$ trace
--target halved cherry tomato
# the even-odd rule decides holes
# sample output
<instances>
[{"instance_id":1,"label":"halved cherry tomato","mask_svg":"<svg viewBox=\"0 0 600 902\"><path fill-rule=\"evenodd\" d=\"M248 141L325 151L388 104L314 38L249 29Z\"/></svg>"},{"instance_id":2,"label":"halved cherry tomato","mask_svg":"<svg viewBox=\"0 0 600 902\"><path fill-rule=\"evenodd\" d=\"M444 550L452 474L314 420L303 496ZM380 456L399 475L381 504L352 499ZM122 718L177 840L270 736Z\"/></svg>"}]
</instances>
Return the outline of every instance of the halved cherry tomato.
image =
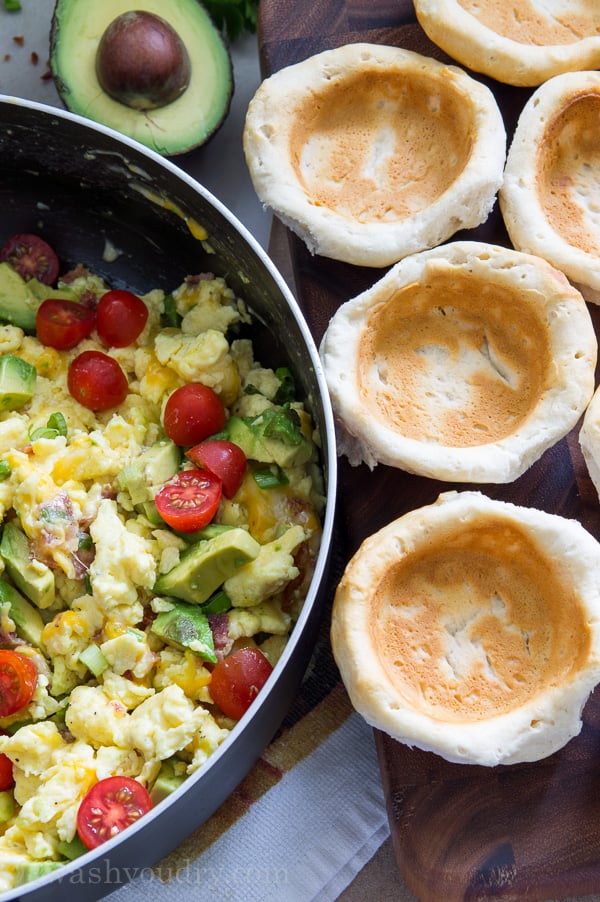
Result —
<instances>
[{"instance_id":1,"label":"halved cherry tomato","mask_svg":"<svg viewBox=\"0 0 600 902\"><path fill-rule=\"evenodd\" d=\"M5 754L0 752L0 791L5 791L13 787L15 782L14 777L12 760ZM0 730L0 735L6 735L5 730Z\"/></svg>"},{"instance_id":2,"label":"halved cherry tomato","mask_svg":"<svg viewBox=\"0 0 600 902\"><path fill-rule=\"evenodd\" d=\"M257 647L247 646L236 650L217 663L213 669L209 689L212 699L226 715L237 720L243 716L264 685L273 669L265 655Z\"/></svg>"},{"instance_id":3,"label":"halved cherry tomato","mask_svg":"<svg viewBox=\"0 0 600 902\"><path fill-rule=\"evenodd\" d=\"M130 291L116 289L107 292L100 298L97 308L97 328L98 334L103 343L110 347L125 347L135 341L144 329L148 318L148 309L142 300Z\"/></svg>"},{"instance_id":4,"label":"halved cherry tomato","mask_svg":"<svg viewBox=\"0 0 600 902\"><path fill-rule=\"evenodd\" d=\"M92 308L88 307L83 304L64 299L47 299L40 305L36 317L36 331L38 339L43 345L52 347L59 350L65 350L73 348L82 340L90 335L95 323L95 314Z\"/></svg>"},{"instance_id":5,"label":"halved cherry tomato","mask_svg":"<svg viewBox=\"0 0 600 902\"><path fill-rule=\"evenodd\" d=\"M230 499L236 494L243 481L247 466L247 460L245 454L239 446L227 440L215 439L197 444L186 452L186 456L195 464L208 470L220 478L222 482L224 495Z\"/></svg>"},{"instance_id":6,"label":"halved cherry tomato","mask_svg":"<svg viewBox=\"0 0 600 902\"><path fill-rule=\"evenodd\" d=\"M53 248L40 237L34 234L23 233L15 235L6 241L0 250L0 262L7 262L28 282L32 277L49 286L56 281L59 273L59 260Z\"/></svg>"},{"instance_id":7,"label":"halved cherry tomato","mask_svg":"<svg viewBox=\"0 0 600 902\"><path fill-rule=\"evenodd\" d=\"M178 531L186 533L202 529L210 523L216 514L221 499L222 487L221 480L209 471L194 469L182 471L167 481L157 493L154 500L159 514L167 524Z\"/></svg>"},{"instance_id":8,"label":"halved cherry tomato","mask_svg":"<svg viewBox=\"0 0 600 902\"><path fill-rule=\"evenodd\" d=\"M84 351L73 360L69 368L67 382L71 395L84 406L94 411L103 411L119 405L125 400L128 392L128 381L117 361L111 357L99 351Z\"/></svg>"},{"instance_id":9,"label":"halved cherry tomato","mask_svg":"<svg viewBox=\"0 0 600 902\"><path fill-rule=\"evenodd\" d=\"M7 649L0 649L0 717L6 717L17 712L28 705L34 694L38 678L38 671L34 662L28 657L18 652Z\"/></svg>"},{"instance_id":10,"label":"halved cherry tomato","mask_svg":"<svg viewBox=\"0 0 600 902\"><path fill-rule=\"evenodd\" d=\"M175 390L168 399L164 409L163 423L166 434L176 445L187 446L195 445L224 428L226 420L225 408L219 396L209 387L200 383L190 383Z\"/></svg>"},{"instance_id":11,"label":"halved cherry tomato","mask_svg":"<svg viewBox=\"0 0 600 902\"><path fill-rule=\"evenodd\" d=\"M149 793L143 785L133 778L125 776L112 776L98 781L88 792L81 801L77 815L77 832L88 849L95 848L133 824L153 807Z\"/></svg>"},{"instance_id":12,"label":"halved cherry tomato","mask_svg":"<svg viewBox=\"0 0 600 902\"><path fill-rule=\"evenodd\" d=\"M13 772L13 767L12 762L7 755L0 753L0 791L4 791L13 787L15 783Z\"/></svg>"}]
</instances>

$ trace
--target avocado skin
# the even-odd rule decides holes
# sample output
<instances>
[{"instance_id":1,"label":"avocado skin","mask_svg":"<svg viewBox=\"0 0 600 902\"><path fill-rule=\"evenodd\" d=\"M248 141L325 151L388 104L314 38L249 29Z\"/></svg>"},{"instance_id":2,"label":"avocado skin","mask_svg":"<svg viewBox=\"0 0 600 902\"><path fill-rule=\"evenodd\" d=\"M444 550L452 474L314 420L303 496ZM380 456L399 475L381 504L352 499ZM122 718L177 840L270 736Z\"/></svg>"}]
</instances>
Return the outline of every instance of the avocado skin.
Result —
<instances>
[{"instance_id":1,"label":"avocado skin","mask_svg":"<svg viewBox=\"0 0 600 902\"><path fill-rule=\"evenodd\" d=\"M230 577L242 566L257 557L261 546L246 530L237 527L225 531L209 539L198 542L185 551L177 565L158 579L154 588L155 592L160 595L173 596L196 605L204 603L224 581Z\"/></svg>"},{"instance_id":2,"label":"avocado skin","mask_svg":"<svg viewBox=\"0 0 600 902\"><path fill-rule=\"evenodd\" d=\"M159 16L171 25L185 44L192 64L189 86L175 101L150 111L137 110L116 101L102 89L96 75L95 58L98 45L108 25L121 14L138 9L137 5L119 0L56 0L50 31L50 67L58 94L67 109L112 128L165 156L173 156L189 152L209 140L221 126L229 111L234 89L233 65L227 44L205 8L198 0L145 0L144 9Z\"/></svg>"}]
</instances>

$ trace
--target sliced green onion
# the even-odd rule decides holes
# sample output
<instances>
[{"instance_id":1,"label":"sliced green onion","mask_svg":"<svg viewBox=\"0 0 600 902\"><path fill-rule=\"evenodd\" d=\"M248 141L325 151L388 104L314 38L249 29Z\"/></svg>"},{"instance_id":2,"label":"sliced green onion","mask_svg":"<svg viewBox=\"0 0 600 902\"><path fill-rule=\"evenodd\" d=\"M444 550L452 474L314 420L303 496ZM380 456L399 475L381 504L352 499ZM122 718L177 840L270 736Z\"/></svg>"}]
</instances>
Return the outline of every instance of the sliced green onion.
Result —
<instances>
[{"instance_id":1,"label":"sliced green onion","mask_svg":"<svg viewBox=\"0 0 600 902\"><path fill-rule=\"evenodd\" d=\"M264 468L254 471L253 476L258 486L262 489L269 489L282 486L287 485L289 481L282 469L275 465L271 467Z\"/></svg>"},{"instance_id":2,"label":"sliced green onion","mask_svg":"<svg viewBox=\"0 0 600 902\"><path fill-rule=\"evenodd\" d=\"M175 300L172 294L167 294L164 299L164 311L161 317L162 326L179 328L182 318L177 310Z\"/></svg>"},{"instance_id":3,"label":"sliced green onion","mask_svg":"<svg viewBox=\"0 0 600 902\"><path fill-rule=\"evenodd\" d=\"M11 469L9 463L5 459L0 459L0 481L6 480L11 474Z\"/></svg>"},{"instance_id":4,"label":"sliced green onion","mask_svg":"<svg viewBox=\"0 0 600 902\"><path fill-rule=\"evenodd\" d=\"M60 412L55 412L48 418L47 427L56 431L60 436L67 436L67 424L64 415Z\"/></svg>"}]
</instances>

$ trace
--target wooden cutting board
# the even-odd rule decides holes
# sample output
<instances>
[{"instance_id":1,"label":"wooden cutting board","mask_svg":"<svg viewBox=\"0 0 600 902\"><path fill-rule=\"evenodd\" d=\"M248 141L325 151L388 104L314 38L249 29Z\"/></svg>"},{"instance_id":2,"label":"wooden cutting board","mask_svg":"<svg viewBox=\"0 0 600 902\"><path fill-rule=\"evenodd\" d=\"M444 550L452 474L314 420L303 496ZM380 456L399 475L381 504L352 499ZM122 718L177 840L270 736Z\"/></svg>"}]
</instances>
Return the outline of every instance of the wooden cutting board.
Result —
<instances>
[{"instance_id":1,"label":"wooden cutting board","mask_svg":"<svg viewBox=\"0 0 600 902\"><path fill-rule=\"evenodd\" d=\"M587 702L582 733L558 753L540 762L492 769L451 764L432 754L410 749L377 731L375 735L396 857L406 884L422 902L561 899L600 891L600 688ZM507 486L448 484L413 476L380 465L372 472L365 467L351 468L344 459L340 461L338 530L348 559L365 537L407 510L433 502L442 490L474 488L496 498L576 518L600 540L600 503L583 463L575 431L548 452L524 476ZM400 46L448 61L448 57L430 42L417 24L411 0L261 0L259 11L259 43L264 76L325 49L361 40ZM296 281L298 299L318 343L336 307L374 283L384 272L365 269L310 255L301 241L288 232L290 258ZM476 75L493 90L504 116L509 139L530 90L510 88ZM483 226L453 236L509 244L497 208ZM600 308L591 308L592 317L599 335Z\"/></svg>"}]
</instances>

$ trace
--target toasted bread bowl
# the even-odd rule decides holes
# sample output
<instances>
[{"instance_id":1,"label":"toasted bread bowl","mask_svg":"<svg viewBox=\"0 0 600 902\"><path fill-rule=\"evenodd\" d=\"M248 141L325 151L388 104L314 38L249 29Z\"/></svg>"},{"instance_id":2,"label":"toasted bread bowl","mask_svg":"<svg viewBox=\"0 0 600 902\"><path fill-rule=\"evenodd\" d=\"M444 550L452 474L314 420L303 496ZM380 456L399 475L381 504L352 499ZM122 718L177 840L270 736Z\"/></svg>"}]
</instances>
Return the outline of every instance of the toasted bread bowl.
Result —
<instances>
[{"instance_id":1,"label":"toasted bread bowl","mask_svg":"<svg viewBox=\"0 0 600 902\"><path fill-rule=\"evenodd\" d=\"M341 306L332 317L321 343L320 352L337 422L339 454L345 454L353 465L382 463L432 478L454 481L507 483L517 478L550 447L574 427L593 395L597 343L590 315L582 296L563 275L541 258L481 242L455 242L405 258L369 289Z\"/></svg>"},{"instance_id":2,"label":"toasted bread bowl","mask_svg":"<svg viewBox=\"0 0 600 902\"><path fill-rule=\"evenodd\" d=\"M554 77L536 90L522 111L507 157L503 187L500 192L500 208L513 245L521 250L538 254L563 271L589 302L600 303L600 219L597 200L600 189L600 72L574 72Z\"/></svg>"},{"instance_id":3,"label":"toasted bread bowl","mask_svg":"<svg viewBox=\"0 0 600 902\"><path fill-rule=\"evenodd\" d=\"M452 762L490 766L542 759L559 749L580 732L582 707L600 678L600 545L577 521L487 498L478 492L449 492L433 504L409 512L366 539L347 566L334 598L331 631L333 653L354 708L372 725L407 745L434 752Z\"/></svg>"},{"instance_id":4,"label":"toasted bread bowl","mask_svg":"<svg viewBox=\"0 0 600 902\"><path fill-rule=\"evenodd\" d=\"M245 157L257 195L276 215L304 240L310 252L357 265L384 267L416 251L439 244L460 229L474 227L485 220L494 204L505 160L506 136L501 115L491 91L459 69L413 52L390 46L356 43L328 50L280 70L262 83L249 105L244 130Z\"/></svg>"},{"instance_id":5,"label":"toasted bread bowl","mask_svg":"<svg viewBox=\"0 0 600 902\"><path fill-rule=\"evenodd\" d=\"M533 0L415 0L414 5L418 21L431 40L462 65L502 82L518 86L536 86L562 72L597 68L600 64L600 33L598 29L598 9L595 0L564 0L550 4L537 3Z\"/></svg>"}]
</instances>

